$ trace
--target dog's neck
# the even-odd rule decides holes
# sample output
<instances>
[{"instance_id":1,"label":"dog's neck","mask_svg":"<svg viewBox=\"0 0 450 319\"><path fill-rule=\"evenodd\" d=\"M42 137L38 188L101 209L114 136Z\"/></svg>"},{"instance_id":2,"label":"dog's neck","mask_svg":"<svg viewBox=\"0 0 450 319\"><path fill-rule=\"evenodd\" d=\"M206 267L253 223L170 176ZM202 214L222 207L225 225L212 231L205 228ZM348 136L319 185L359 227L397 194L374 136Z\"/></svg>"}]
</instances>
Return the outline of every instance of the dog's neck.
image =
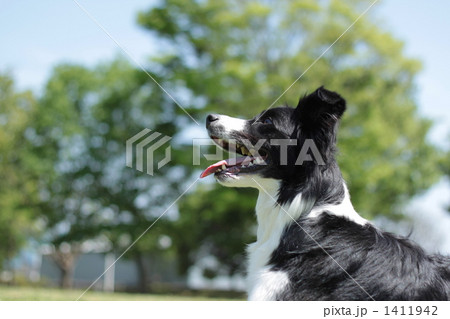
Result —
<instances>
[{"instance_id":1,"label":"dog's neck","mask_svg":"<svg viewBox=\"0 0 450 319\"><path fill-rule=\"evenodd\" d=\"M258 226L257 233L257 242L265 242L273 238L280 238L285 226L292 221L288 214L283 211L283 207L276 202L276 198L278 189L278 183L271 185L269 185L263 189L260 189L256 206L256 213Z\"/></svg>"},{"instance_id":2,"label":"dog's neck","mask_svg":"<svg viewBox=\"0 0 450 319\"><path fill-rule=\"evenodd\" d=\"M288 205L280 205L277 200L280 184L277 180L265 179L258 183L260 187L258 187L259 193L256 205L256 213L258 225L257 234L257 242L262 243L270 241L277 245L285 227L299 218L304 210L304 202L301 198L301 193Z\"/></svg>"},{"instance_id":3,"label":"dog's neck","mask_svg":"<svg viewBox=\"0 0 450 319\"><path fill-rule=\"evenodd\" d=\"M265 242L274 238L280 238L285 227L290 224L298 220L301 216L309 218L316 218L325 212L346 218L356 223L363 225L368 222L357 213L353 207L347 187L343 181L344 197L339 203L323 203L316 205L317 201L306 199L299 193L289 202L282 205L277 203L277 199L280 183L274 180L266 180L260 183L259 193L256 208L256 213L258 225L257 238L258 242Z\"/></svg>"},{"instance_id":4,"label":"dog's neck","mask_svg":"<svg viewBox=\"0 0 450 319\"><path fill-rule=\"evenodd\" d=\"M327 204L314 207L308 215L308 217L312 218L320 216L324 212L326 212L334 215L343 217L349 219L349 220L361 225L365 225L368 221L359 215L355 210L351 202L349 192L345 182L343 182L344 196L341 202L336 204Z\"/></svg>"}]
</instances>

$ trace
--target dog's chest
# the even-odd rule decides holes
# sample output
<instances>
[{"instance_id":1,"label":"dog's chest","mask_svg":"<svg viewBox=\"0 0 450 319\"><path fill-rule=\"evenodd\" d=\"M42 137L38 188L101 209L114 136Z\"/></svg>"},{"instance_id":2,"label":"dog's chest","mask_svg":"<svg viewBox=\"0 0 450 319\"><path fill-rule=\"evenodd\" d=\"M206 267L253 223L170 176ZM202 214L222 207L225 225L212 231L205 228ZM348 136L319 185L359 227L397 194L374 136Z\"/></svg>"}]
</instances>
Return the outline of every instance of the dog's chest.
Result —
<instances>
[{"instance_id":1,"label":"dog's chest","mask_svg":"<svg viewBox=\"0 0 450 319\"><path fill-rule=\"evenodd\" d=\"M249 246L247 251L249 256L248 267L248 296L249 300L275 300L277 295L285 288L289 281L287 274L282 271L274 271L269 264L270 259L273 252L278 246L285 227L292 221L291 217L279 206L275 205L274 201L269 195L260 193L256 207L258 222L257 241Z\"/></svg>"},{"instance_id":2,"label":"dog's chest","mask_svg":"<svg viewBox=\"0 0 450 319\"><path fill-rule=\"evenodd\" d=\"M277 295L285 289L289 282L289 278L285 272L273 270L268 263L271 253L274 249L272 249L272 245L268 243L260 243L256 242L248 247L249 256L248 275L248 300L276 300Z\"/></svg>"}]
</instances>

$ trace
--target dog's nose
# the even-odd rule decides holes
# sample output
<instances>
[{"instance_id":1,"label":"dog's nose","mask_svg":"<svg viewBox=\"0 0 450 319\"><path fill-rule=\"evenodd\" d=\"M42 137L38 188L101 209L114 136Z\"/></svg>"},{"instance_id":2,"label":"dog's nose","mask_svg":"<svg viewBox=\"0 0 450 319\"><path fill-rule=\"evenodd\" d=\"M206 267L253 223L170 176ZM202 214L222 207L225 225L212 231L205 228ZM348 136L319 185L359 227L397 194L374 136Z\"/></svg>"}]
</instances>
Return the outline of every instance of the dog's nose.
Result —
<instances>
[{"instance_id":1,"label":"dog's nose","mask_svg":"<svg viewBox=\"0 0 450 319\"><path fill-rule=\"evenodd\" d=\"M219 120L219 116L216 114L210 114L207 116L206 123L206 127L209 128L209 126L210 126L212 122Z\"/></svg>"}]
</instances>

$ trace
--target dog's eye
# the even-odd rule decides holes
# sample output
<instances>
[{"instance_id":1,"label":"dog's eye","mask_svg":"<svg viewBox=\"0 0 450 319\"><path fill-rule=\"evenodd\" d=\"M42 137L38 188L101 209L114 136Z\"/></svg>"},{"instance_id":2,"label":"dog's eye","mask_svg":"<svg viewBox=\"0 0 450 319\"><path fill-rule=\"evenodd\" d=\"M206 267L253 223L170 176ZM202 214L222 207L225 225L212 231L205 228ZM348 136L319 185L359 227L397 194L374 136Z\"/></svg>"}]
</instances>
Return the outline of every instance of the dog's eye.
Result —
<instances>
[{"instance_id":1,"label":"dog's eye","mask_svg":"<svg viewBox=\"0 0 450 319\"><path fill-rule=\"evenodd\" d=\"M267 118L265 119L264 119L263 123L266 124L273 124L273 122L271 118Z\"/></svg>"}]
</instances>

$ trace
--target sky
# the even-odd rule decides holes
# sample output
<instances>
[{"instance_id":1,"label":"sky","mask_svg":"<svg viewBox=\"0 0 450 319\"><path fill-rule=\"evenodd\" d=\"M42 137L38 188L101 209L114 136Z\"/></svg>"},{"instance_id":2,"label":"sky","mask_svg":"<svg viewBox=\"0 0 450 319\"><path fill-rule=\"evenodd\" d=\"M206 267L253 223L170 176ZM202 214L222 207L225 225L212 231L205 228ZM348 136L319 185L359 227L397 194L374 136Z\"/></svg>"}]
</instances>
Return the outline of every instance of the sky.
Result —
<instances>
[{"instance_id":1,"label":"sky","mask_svg":"<svg viewBox=\"0 0 450 319\"><path fill-rule=\"evenodd\" d=\"M0 0L0 71L10 71L14 77L19 89L28 88L40 93L51 72L52 67L61 62L75 62L90 66L113 58L123 54L114 41L106 35L78 5L75 0L66 0L14 1ZM450 31L450 20L447 15L450 10L450 1L392 0L380 0L371 10L383 28L405 42L405 55L417 58L423 62L423 69L417 77L417 100L420 114L436 121L428 137L432 142L448 150L450 137L450 100L448 96L450 89L450 64L448 60L450 49L450 42L448 38ZM136 61L143 63L157 48L148 33L136 24L136 13L149 7L155 1L149 0L135 0L121 1L99 0L95 1L77 0L112 36L132 57ZM427 219L437 219L450 230L450 215L445 213L443 207L449 204L450 187L448 181L442 180L426 194L415 199L414 206L416 211L427 211ZM450 253L450 234L443 241L443 247Z\"/></svg>"}]
</instances>

